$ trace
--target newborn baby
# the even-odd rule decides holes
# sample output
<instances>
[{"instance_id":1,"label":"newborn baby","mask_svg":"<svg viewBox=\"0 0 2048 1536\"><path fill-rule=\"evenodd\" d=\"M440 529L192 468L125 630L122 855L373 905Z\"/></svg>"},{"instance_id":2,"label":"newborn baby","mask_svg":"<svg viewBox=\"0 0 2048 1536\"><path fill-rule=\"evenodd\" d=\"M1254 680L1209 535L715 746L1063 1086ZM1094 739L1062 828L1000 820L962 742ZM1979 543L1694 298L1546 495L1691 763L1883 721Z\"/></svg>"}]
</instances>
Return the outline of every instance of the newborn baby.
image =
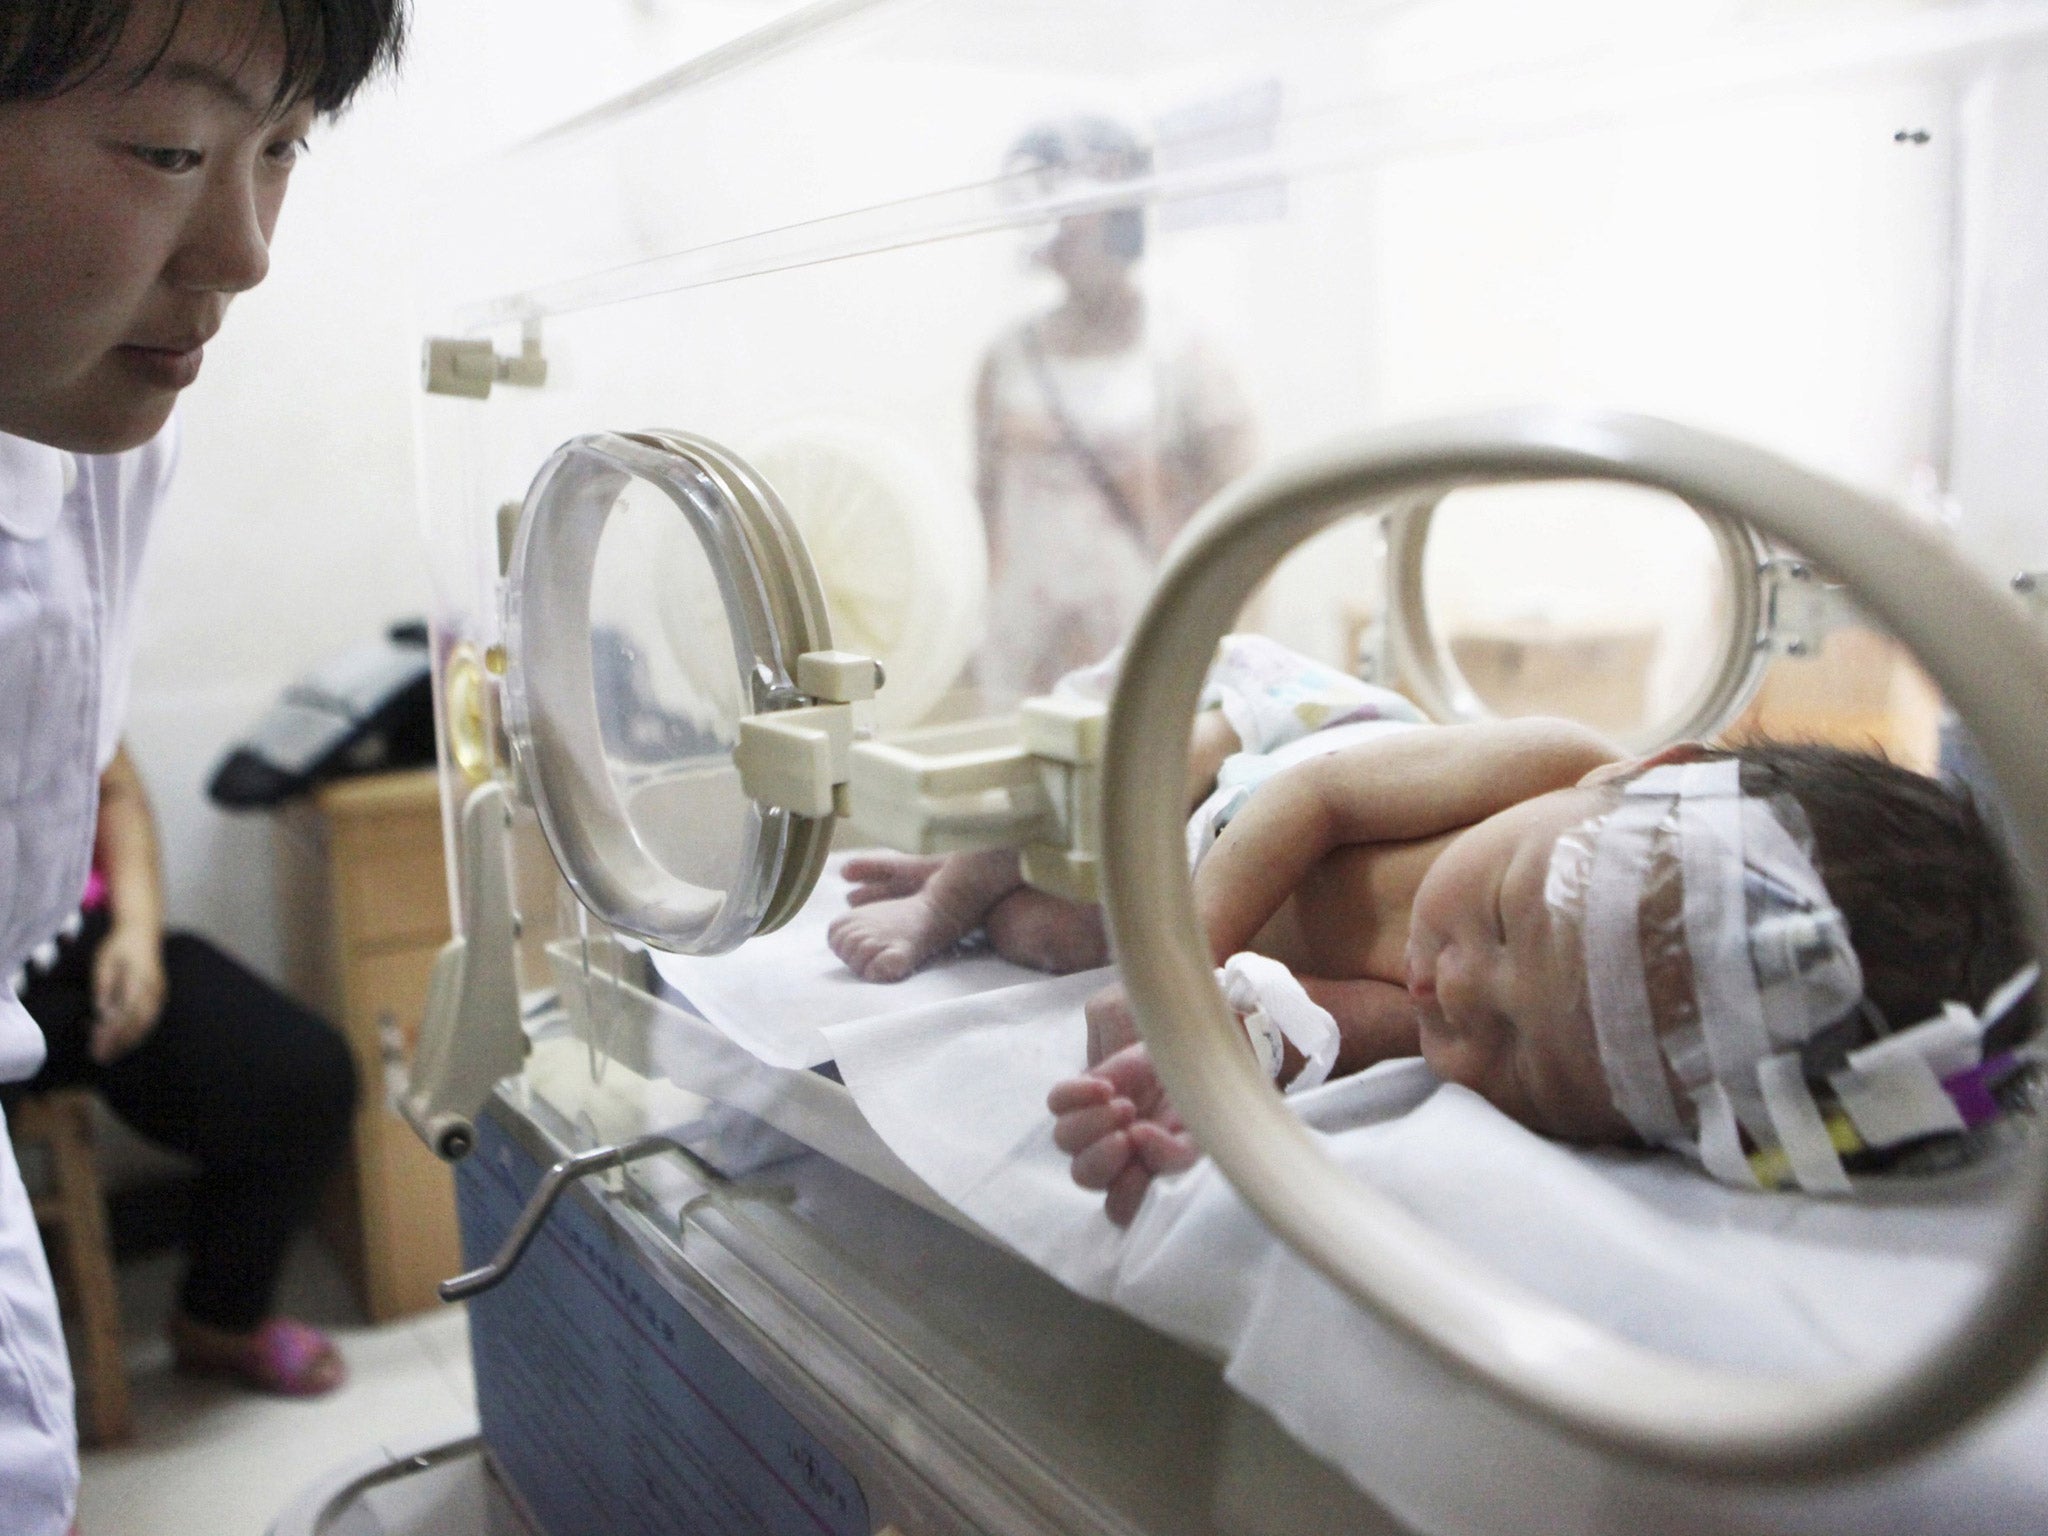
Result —
<instances>
[{"instance_id":1,"label":"newborn baby","mask_svg":"<svg viewBox=\"0 0 2048 1536\"><path fill-rule=\"evenodd\" d=\"M1594 812L1602 778L1624 764L1617 748L1566 721L1531 720L1419 730L1358 743L1292 765L1265 782L1221 832L1194 875L1197 909L1218 965L1247 949L1280 960L1337 1026L1336 1076L1392 1058L1422 1054L1439 1077L1471 1087L1532 1130L1576 1140L1623 1140L1630 1132L1608 1096L1590 1021L1581 1007L1583 977L1544 902L1545 873L1558 836ZM1073 1157L1077 1182L1107 1191L1111 1219L1128 1222L1153 1175L1186 1167L1197 1154L1156 1082L1119 990L1089 1004L1092 1071L1054 1088L1055 1142ZM1305 1062L1297 1043L1285 1041L1279 1077L1291 1080Z\"/></svg>"},{"instance_id":2,"label":"newborn baby","mask_svg":"<svg viewBox=\"0 0 2048 1536\"><path fill-rule=\"evenodd\" d=\"M1278 1080L1298 1082L1414 1054L1533 1130L1573 1141L1676 1146L1731 1183L1846 1193L1848 1177L1956 1146L2025 1097L2033 1074L2003 1040L2028 1033L2026 951L2004 867L1974 808L1933 781L1862 753L1765 744L1730 755L1687 743L1635 761L1583 727L1540 719L1416 730L1377 691L1259 642L1232 638L1212 675L1213 706L1196 720L1190 840L1197 910L1253 1046ZM984 922L998 950L1053 970L1105 961L1099 915L1020 888L1008 855L942 861L878 860L852 873L885 922L869 927L849 912L832 937L841 956L883 972ZM1153 1176L1187 1166L1197 1153L1163 1094L1115 989L1089 1004L1091 1071L1054 1088L1055 1138L1083 1186L1106 1191L1109 1216L1128 1222ZM1287 969L1243 961L1248 950Z\"/></svg>"}]
</instances>

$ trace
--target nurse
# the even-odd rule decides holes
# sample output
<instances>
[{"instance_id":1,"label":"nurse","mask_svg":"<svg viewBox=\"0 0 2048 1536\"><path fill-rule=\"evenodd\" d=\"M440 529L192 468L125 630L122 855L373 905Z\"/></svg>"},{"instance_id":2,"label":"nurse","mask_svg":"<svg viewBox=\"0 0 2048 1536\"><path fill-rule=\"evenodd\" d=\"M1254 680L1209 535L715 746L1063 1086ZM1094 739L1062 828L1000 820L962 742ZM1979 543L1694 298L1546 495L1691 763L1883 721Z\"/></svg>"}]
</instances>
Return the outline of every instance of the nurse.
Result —
<instances>
[{"instance_id":1,"label":"nurse","mask_svg":"<svg viewBox=\"0 0 2048 1536\"><path fill-rule=\"evenodd\" d=\"M396 58L403 32L403 0L19 0L0 10L0 979L63 925L86 883L100 775L117 749L126 686L133 587L151 520L167 491L176 455L174 401L193 382L232 297L263 280L272 232L294 163L313 124ZM70 1525L78 1480L71 1383L47 1268L8 1140L0 1135L0 1530L11 1536L61 1536ZM43 1039L8 987L0 982L0 1082L33 1075L44 1055Z\"/></svg>"}]
</instances>

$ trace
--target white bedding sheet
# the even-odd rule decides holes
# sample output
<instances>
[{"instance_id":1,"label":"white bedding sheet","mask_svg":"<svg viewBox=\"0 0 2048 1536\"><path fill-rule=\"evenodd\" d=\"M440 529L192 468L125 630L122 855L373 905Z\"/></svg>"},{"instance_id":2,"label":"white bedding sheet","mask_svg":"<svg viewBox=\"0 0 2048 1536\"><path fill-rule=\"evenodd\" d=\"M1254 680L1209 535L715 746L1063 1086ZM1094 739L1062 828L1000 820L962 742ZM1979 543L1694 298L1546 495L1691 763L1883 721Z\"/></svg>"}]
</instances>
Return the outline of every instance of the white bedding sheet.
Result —
<instances>
[{"instance_id":1,"label":"white bedding sheet","mask_svg":"<svg viewBox=\"0 0 2048 1536\"><path fill-rule=\"evenodd\" d=\"M1051 1144L1045 1090L1084 1061L1082 1002L1110 971L1034 983L828 1027L839 1069L868 1121L906 1164L968 1216L1082 1294L1109 1301L1225 1361L1227 1376L1303 1441L1420 1529L1477 1533L1703 1531L2001 1532L2048 1529L2048 1381L1930 1460L1901 1471L1801 1490L1758 1492L1623 1469L1553 1433L1528 1426L1461 1384L1288 1253L1207 1161L1154 1190L1128 1233L1112 1227ZM1994 1179L1869 1205L1745 1194L1722 1187L1669 1155L1590 1152L1541 1139L1410 1059L1317 1089L1292 1100L1337 1158L1463 1247L1522 1284L1645 1345L1724 1366L1807 1373L1896 1359L1939 1332L1982 1283L2006 1225Z\"/></svg>"},{"instance_id":2,"label":"white bedding sheet","mask_svg":"<svg viewBox=\"0 0 2048 1536\"><path fill-rule=\"evenodd\" d=\"M1085 1060L1084 1000L1112 971L1049 979L985 955L953 957L894 987L856 982L824 948L823 930L845 901L836 859L829 880L788 928L715 961L657 958L663 975L733 1039L779 1067L834 1059L865 1120L905 1165L962 1213L1080 1293L1115 1304L1225 1362L1227 1377L1309 1446L1421 1530L1521 1536L1524 1532L2007 1532L2048 1529L2048 1377L1931 1458L1882 1475L1781 1491L1713 1485L1630 1469L1516 1418L1442 1369L1284 1250L1207 1161L1156 1189L1127 1233L1113 1227L1052 1145L1044 1094ZM1410 1059L1316 1089L1291 1101L1339 1161L1500 1272L1642 1344L1711 1363L1770 1371L1817 1372L1901 1358L1952 1320L1990 1270L2006 1223L1993 1177L1871 1203L1750 1195L1718 1185L1671 1156L1578 1150L1539 1138Z\"/></svg>"},{"instance_id":3,"label":"white bedding sheet","mask_svg":"<svg viewBox=\"0 0 2048 1536\"><path fill-rule=\"evenodd\" d=\"M782 929L752 940L731 956L695 957L650 951L656 971L709 1021L764 1062L785 1069L811 1068L832 1058L824 1027L1043 978L986 952L955 954L891 987L862 982L831 953L825 938L831 920L845 909L849 886L841 872L849 853L833 854L806 905Z\"/></svg>"}]
</instances>

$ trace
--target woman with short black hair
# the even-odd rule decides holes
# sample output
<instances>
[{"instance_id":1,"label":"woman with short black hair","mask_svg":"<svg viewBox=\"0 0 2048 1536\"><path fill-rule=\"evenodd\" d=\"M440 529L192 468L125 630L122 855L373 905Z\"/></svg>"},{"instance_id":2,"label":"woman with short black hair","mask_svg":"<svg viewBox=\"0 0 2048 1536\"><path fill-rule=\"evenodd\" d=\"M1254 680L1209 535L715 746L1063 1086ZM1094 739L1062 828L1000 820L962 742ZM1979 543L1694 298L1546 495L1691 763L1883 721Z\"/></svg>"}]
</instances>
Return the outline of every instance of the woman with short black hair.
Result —
<instances>
[{"instance_id":1,"label":"woman with short black hair","mask_svg":"<svg viewBox=\"0 0 2048 1536\"><path fill-rule=\"evenodd\" d=\"M307 132L399 54L404 0L8 0L0 9L0 849L0 978L9 977L75 911L89 871L100 773L113 762L125 699L131 600L142 547L176 461L174 407L235 295L261 282L284 190ZM0 1136L0 1528L15 1536L61 1536L71 1522L78 1478L71 1387L49 1276L17 1168ZM0 985L0 1081L30 1077L44 1057L43 1038L9 986Z\"/></svg>"}]
</instances>

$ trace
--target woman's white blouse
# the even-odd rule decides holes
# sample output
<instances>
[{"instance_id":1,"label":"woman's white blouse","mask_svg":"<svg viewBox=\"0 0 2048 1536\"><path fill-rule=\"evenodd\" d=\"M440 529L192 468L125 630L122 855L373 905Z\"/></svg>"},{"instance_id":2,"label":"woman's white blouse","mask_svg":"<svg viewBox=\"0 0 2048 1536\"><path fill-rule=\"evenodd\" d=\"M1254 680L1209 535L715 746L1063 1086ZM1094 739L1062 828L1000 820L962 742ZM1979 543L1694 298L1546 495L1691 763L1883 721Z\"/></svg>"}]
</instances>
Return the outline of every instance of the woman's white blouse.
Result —
<instances>
[{"instance_id":1,"label":"woman's white blouse","mask_svg":"<svg viewBox=\"0 0 2048 1536\"><path fill-rule=\"evenodd\" d=\"M29 953L53 935L76 907L89 869L100 772L118 747L132 650L133 599L150 521L168 489L177 453L175 421L143 447L116 455L74 455L0 433L0 1082L34 1074L45 1054L40 1032L18 1004L12 979Z\"/></svg>"}]
</instances>

